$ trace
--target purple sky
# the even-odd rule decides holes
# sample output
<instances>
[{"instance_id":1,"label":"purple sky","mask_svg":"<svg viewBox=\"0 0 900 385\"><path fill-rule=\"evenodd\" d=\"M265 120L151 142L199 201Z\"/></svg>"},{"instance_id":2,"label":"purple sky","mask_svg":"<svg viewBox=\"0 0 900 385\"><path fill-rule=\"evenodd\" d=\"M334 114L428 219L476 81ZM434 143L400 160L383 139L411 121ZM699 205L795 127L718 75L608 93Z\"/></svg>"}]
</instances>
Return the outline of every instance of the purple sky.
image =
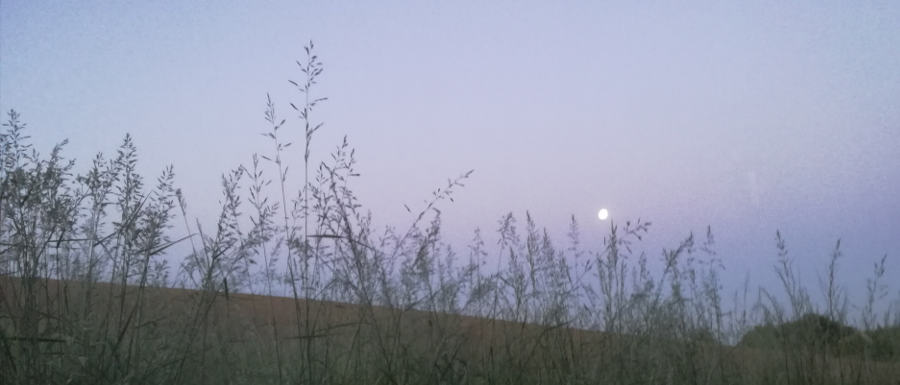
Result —
<instances>
[{"instance_id":1,"label":"purple sky","mask_svg":"<svg viewBox=\"0 0 900 385\"><path fill-rule=\"evenodd\" d=\"M301 78L293 60L303 58L302 46L312 38L326 68L318 93L331 98L316 115L327 124L315 141L317 155L326 155L346 133L357 150L361 174L356 190L379 225L409 223L403 203L414 207L449 178L474 167L475 173L454 204L444 207L445 236L461 248L476 226L490 233L503 212L531 213L562 241L570 214L580 220L586 241L594 244L607 225L596 220L597 209L607 207L615 220L645 218L655 222L646 246L653 257L691 231L713 226L731 285L750 273L755 283L771 284L775 229L781 228L811 290L818 291L815 275L823 270L836 238L843 238L845 257L841 264L851 290L860 290L874 260L888 252L890 274L900 275L900 2L814 2L790 5L777 1L639 5L596 2L409 2L232 2L59 2L3 0L0 11L0 108L19 110L43 152L61 138L72 140L66 153L85 164L97 150L112 153L126 131L135 135L148 178L172 162L194 215L212 220L221 172L248 161L251 153L270 151L263 137L265 94L271 93L283 116L288 117L288 102L300 100L286 80ZM296 142L300 140L298 120L288 120Z\"/></svg>"}]
</instances>

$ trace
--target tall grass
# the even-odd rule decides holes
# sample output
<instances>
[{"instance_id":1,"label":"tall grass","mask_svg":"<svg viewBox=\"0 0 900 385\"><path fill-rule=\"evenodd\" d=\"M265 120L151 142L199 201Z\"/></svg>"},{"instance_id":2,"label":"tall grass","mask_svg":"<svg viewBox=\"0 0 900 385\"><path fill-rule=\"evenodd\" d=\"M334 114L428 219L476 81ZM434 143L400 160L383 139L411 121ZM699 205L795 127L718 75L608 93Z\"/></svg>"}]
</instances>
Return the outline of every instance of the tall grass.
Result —
<instances>
[{"instance_id":1,"label":"tall grass","mask_svg":"<svg viewBox=\"0 0 900 385\"><path fill-rule=\"evenodd\" d=\"M874 267L858 319L850 319L846 290L839 279L840 241L835 247L821 283L825 304L817 305L794 269L785 238L776 231L774 252L780 257L774 270L783 287L778 290L760 288L758 298L751 298L749 284L727 305L720 272L724 269L711 228L699 237L689 232L681 242L660 254L658 264L638 247L652 224L641 220L611 225L600 249L584 250L578 223L572 218L566 247L560 247L528 212L523 219L510 213L497 221L497 245L487 245L479 229L462 254L441 239L441 209L463 187L472 170L451 179L417 210L408 228L377 230L351 187L357 174L355 153L346 137L322 162L314 162L314 139L323 124L315 119L316 107L327 100L314 94L324 68L310 42L298 67L302 80L291 81L301 101L289 103L290 120L276 114L277 103L267 96L264 111L269 152L251 154L249 162L221 176L221 206L213 228L205 228L191 214L170 165L150 185L137 173L138 151L128 135L111 158L98 153L85 173L75 175L75 163L62 157L65 141L43 157L34 149L17 112L10 111L2 138L0 208L0 375L5 383L157 383L161 384L230 383L523 384L527 383L742 384L886 384L900 378L900 319L895 308L876 314L886 297L886 256ZM189 250L180 263L170 266L165 254L177 250ZM288 189L297 178L302 185L296 192ZM291 146L298 132L303 146Z\"/></svg>"}]
</instances>

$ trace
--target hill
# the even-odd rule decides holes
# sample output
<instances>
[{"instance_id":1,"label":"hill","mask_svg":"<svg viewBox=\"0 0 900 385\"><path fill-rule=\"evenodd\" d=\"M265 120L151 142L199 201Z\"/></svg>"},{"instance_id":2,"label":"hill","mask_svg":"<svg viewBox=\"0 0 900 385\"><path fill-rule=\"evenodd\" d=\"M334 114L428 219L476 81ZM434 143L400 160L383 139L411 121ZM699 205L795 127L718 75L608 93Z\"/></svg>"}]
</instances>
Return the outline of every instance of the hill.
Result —
<instances>
[{"instance_id":1,"label":"hill","mask_svg":"<svg viewBox=\"0 0 900 385\"><path fill-rule=\"evenodd\" d=\"M888 355L880 363L860 357L840 360L771 344L771 336L798 336L806 341L838 344L857 333L851 328L811 315L789 325L757 327L745 336L738 347L723 346L704 339L676 339L653 334L617 336L558 325L540 325L418 310L210 291L128 286L47 280L26 283L6 277L0 281L3 304L0 316L4 348L3 377L13 378L27 360L37 360L55 382L88 383L111 381L119 372L142 373L131 380L137 384L171 380L192 383L263 383L284 381L286 377L313 379L328 383L591 383L593 377L666 381L673 383L767 383L786 360L794 363L808 383L835 383L852 374L858 378L854 383L884 384L900 375L900 365ZM30 310L22 299L36 294L38 306ZM832 369L813 375L811 370L823 365Z\"/></svg>"}]
</instances>

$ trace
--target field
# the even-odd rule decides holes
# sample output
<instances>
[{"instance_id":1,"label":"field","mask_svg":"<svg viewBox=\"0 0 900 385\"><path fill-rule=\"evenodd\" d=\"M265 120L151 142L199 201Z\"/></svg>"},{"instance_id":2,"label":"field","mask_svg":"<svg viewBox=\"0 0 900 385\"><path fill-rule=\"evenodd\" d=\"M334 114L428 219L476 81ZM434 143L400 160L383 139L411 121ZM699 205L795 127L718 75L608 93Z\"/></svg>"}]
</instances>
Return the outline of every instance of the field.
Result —
<instances>
[{"instance_id":1,"label":"field","mask_svg":"<svg viewBox=\"0 0 900 385\"><path fill-rule=\"evenodd\" d=\"M900 377L900 365L895 357L873 361L859 354L835 354L827 349L804 351L791 347L763 349L720 345L713 341L611 334L601 332L422 311L363 306L321 301L295 301L291 298L177 289L128 287L49 280L36 282L38 323L32 339L14 338L10 331L27 329L20 323L25 315L4 312L4 378L59 383L100 383L124 381L138 383L181 381L188 383L272 383L310 380L326 383L590 383L599 378L640 383L858 383L887 384ZM22 309L23 281L6 278L1 283L5 310ZM140 300L142 315L87 312L88 308L135 310ZM60 322L58 316L81 318L77 328ZM30 353L38 370L23 377Z\"/></svg>"}]
</instances>

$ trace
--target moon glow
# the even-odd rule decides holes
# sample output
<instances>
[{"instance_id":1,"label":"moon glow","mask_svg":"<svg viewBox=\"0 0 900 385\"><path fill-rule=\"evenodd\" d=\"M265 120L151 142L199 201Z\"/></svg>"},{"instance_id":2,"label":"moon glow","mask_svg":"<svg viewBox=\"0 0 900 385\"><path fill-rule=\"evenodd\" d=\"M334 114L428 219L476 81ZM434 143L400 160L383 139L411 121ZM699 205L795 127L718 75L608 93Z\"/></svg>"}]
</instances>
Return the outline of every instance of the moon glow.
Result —
<instances>
[{"instance_id":1,"label":"moon glow","mask_svg":"<svg viewBox=\"0 0 900 385\"><path fill-rule=\"evenodd\" d=\"M605 221L609 217L609 213L607 209L605 208L601 208L598 213L598 217L601 221Z\"/></svg>"}]
</instances>

